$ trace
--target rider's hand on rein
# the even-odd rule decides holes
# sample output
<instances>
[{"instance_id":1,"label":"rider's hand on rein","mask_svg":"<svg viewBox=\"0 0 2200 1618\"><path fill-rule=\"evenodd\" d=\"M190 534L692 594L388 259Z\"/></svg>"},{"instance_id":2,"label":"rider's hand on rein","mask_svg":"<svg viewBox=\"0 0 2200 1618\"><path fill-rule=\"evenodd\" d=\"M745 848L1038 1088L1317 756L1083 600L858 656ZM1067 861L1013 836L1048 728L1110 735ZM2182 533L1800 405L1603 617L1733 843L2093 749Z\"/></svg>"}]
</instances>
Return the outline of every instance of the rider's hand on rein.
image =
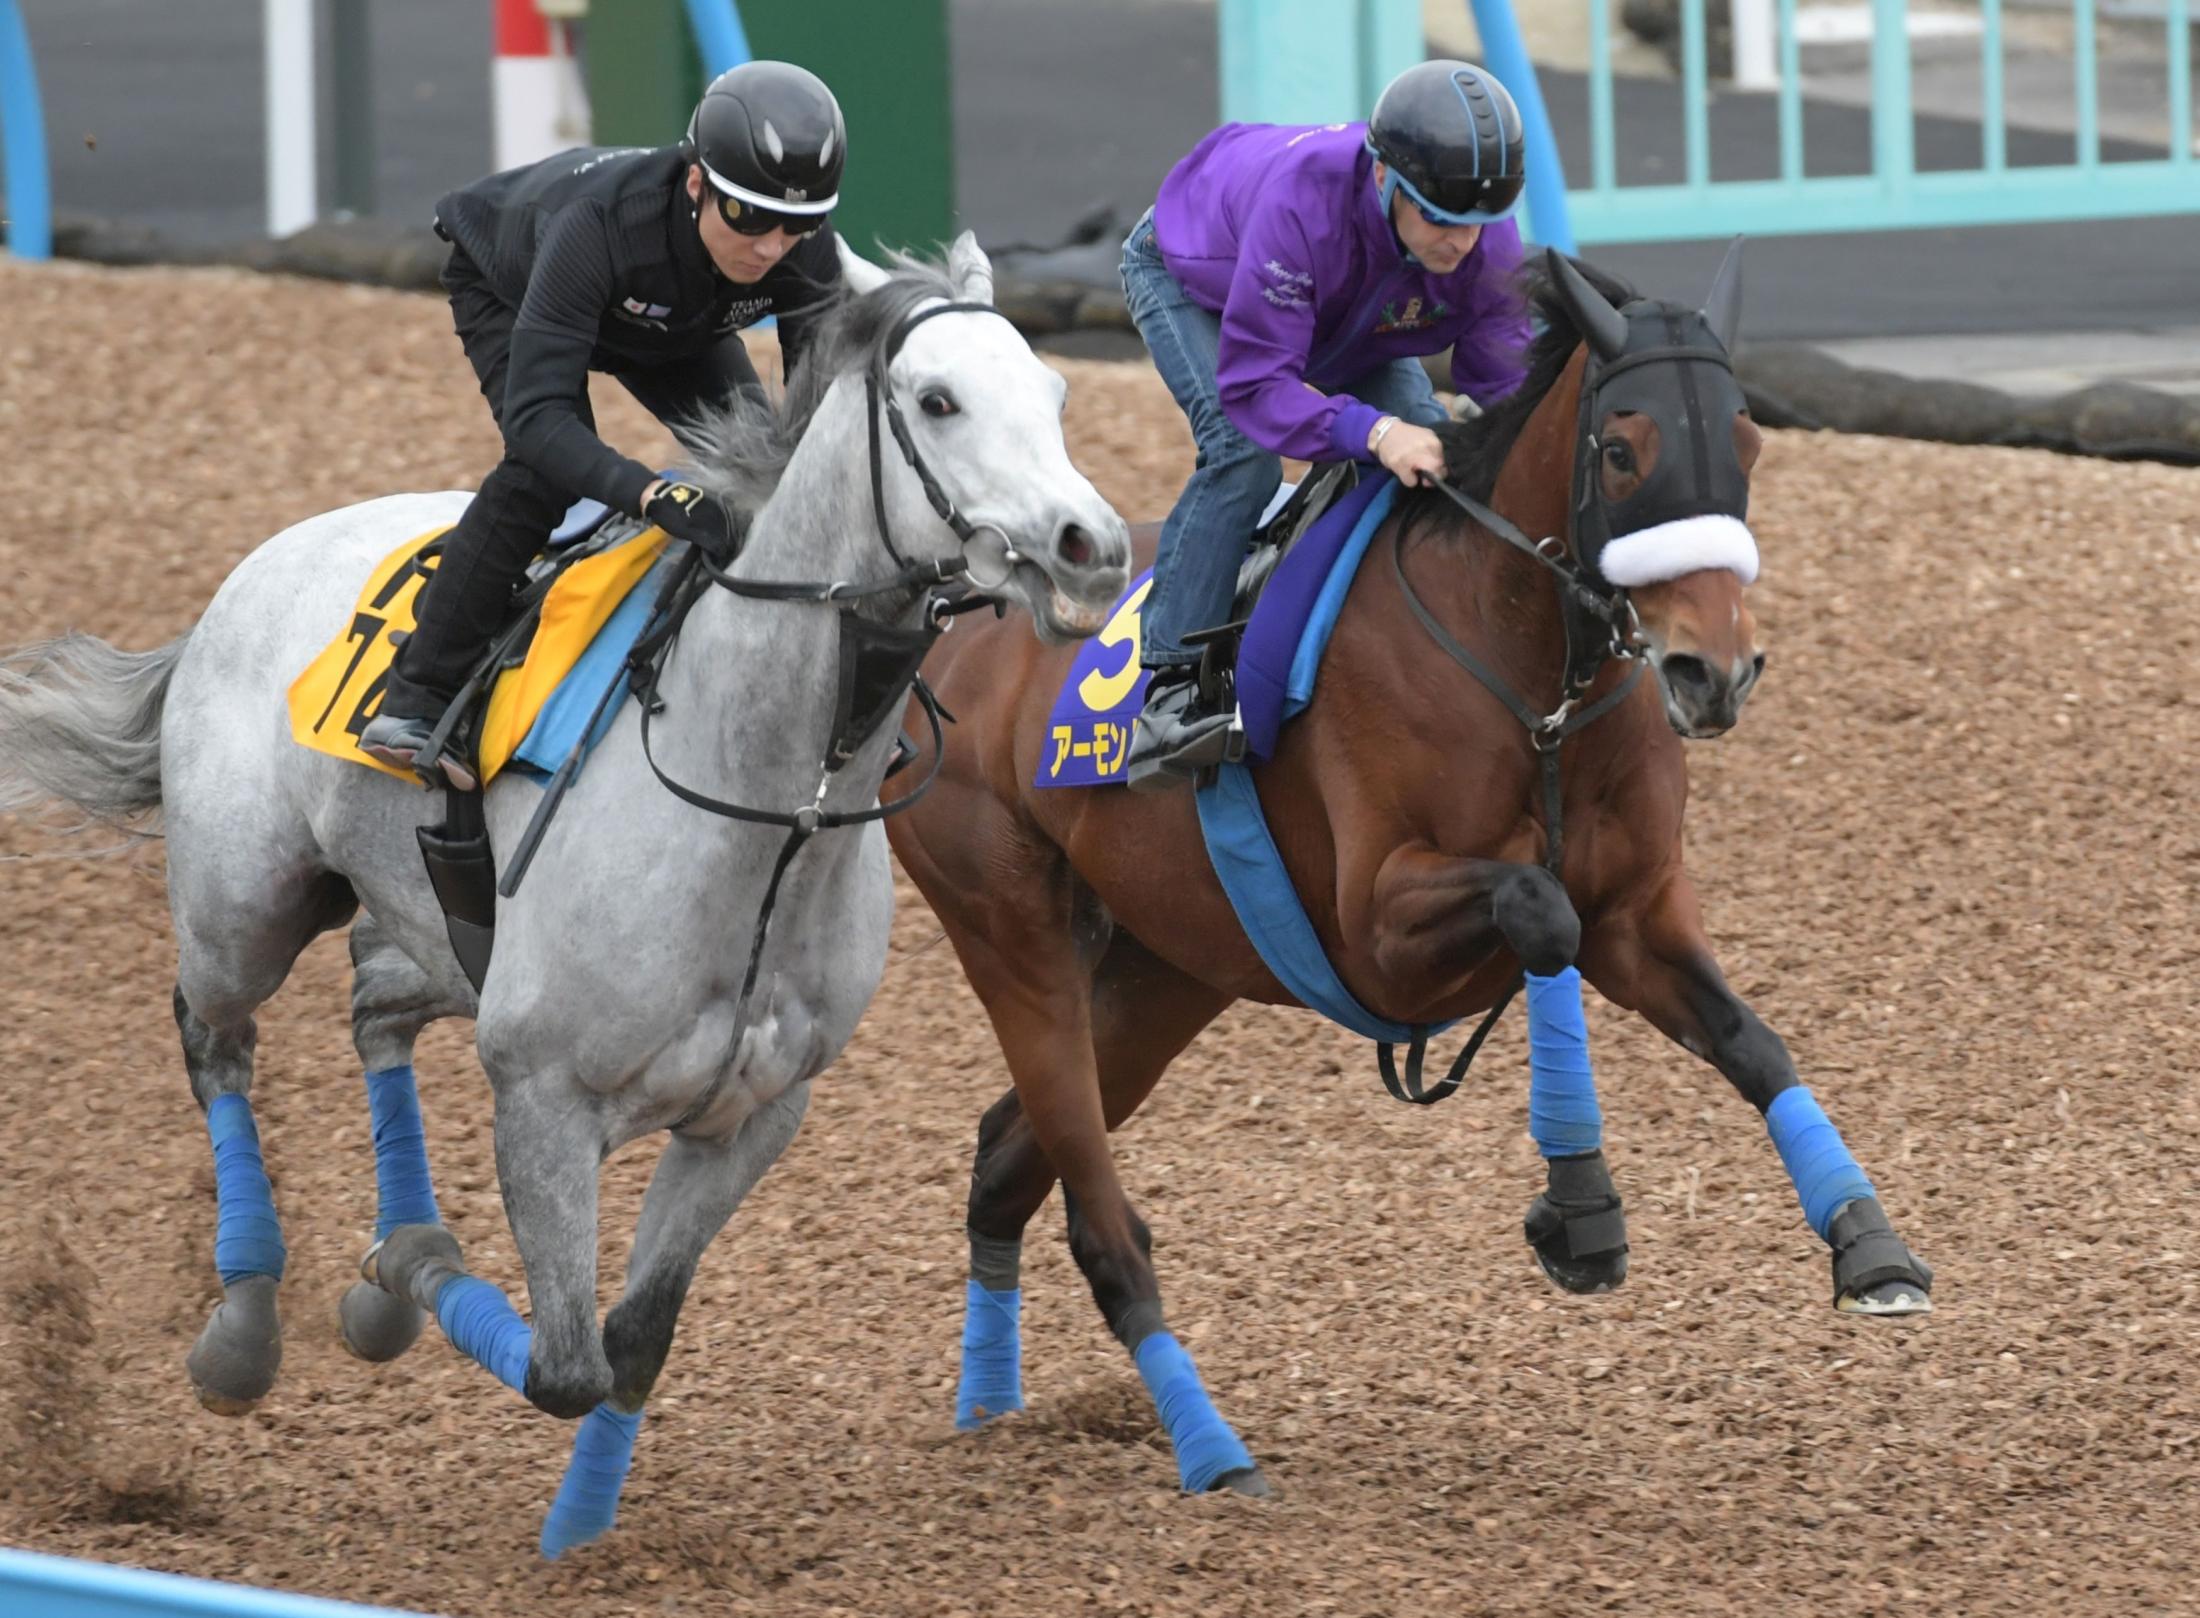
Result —
<instances>
[{"instance_id":1,"label":"rider's hand on rein","mask_svg":"<svg viewBox=\"0 0 2200 1618\"><path fill-rule=\"evenodd\" d=\"M674 537L696 546L715 566L724 567L732 560L738 548L738 537L722 505L707 496L703 490L685 482L661 480L645 492L641 515Z\"/></svg>"},{"instance_id":2,"label":"rider's hand on rein","mask_svg":"<svg viewBox=\"0 0 2200 1618\"><path fill-rule=\"evenodd\" d=\"M1409 486L1440 481L1445 473L1445 453L1441 441L1433 431L1387 415L1370 432L1368 443L1381 465Z\"/></svg>"}]
</instances>

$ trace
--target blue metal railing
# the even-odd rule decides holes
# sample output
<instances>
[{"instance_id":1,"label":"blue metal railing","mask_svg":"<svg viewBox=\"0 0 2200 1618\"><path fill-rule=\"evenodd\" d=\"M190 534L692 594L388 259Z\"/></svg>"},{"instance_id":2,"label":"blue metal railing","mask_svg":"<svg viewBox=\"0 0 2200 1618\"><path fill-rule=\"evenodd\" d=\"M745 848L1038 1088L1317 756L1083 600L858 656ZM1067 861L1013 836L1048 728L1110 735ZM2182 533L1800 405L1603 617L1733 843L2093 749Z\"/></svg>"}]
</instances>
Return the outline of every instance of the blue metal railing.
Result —
<instances>
[{"instance_id":1,"label":"blue metal railing","mask_svg":"<svg viewBox=\"0 0 2200 1618\"><path fill-rule=\"evenodd\" d=\"M1483 48L1484 65L1513 93L1522 115L1529 149L1525 233L1538 242L1571 253L1575 251L1564 176L1552 127L1510 0L1473 0L1472 7ZM1604 114L1609 121L1608 98Z\"/></svg>"},{"instance_id":2,"label":"blue metal railing","mask_svg":"<svg viewBox=\"0 0 2200 1618\"><path fill-rule=\"evenodd\" d=\"M2160 160L2102 161L2097 0L2071 0L2074 157L2068 164L2013 167L2008 163L2002 0L1980 0L1981 158L1977 168L1918 172L1907 0L1872 0L1870 173L1812 176L1806 170L1798 0L1774 0L1779 83L1774 98L1778 148L1774 178L1721 179L1713 162L1706 0L1681 0L1680 120L1684 156L1678 183L1621 184L1618 175L1612 33L1617 0L1597 0L1589 6L1588 173L1570 190L1511 0L1470 0L1484 62L1513 91L1528 125L1531 159L1525 227L1534 240L1556 245L1755 234L1788 234L2129 217L2200 210L2200 175L2192 149L2191 28L2194 0L2166 0L2168 149ZM1312 123L1364 118L1376 89L1421 52L1417 35L1392 14L1419 10L1406 0L1221 0L1223 117Z\"/></svg>"},{"instance_id":3,"label":"blue metal railing","mask_svg":"<svg viewBox=\"0 0 2200 1618\"><path fill-rule=\"evenodd\" d=\"M751 54L735 0L687 0L687 11L705 73L712 78L750 59Z\"/></svg>"},{"instance_id":4,"label":"blue metal railing","mask_svg":"<svg viewBox=\"0 0 2200 1618\"><path fill-rule=\"evenodd\" d=\"M2012 168L2007 161L2002 0L1980 0L1981 162L1975 169L1917 171L1907 0L1871 0L1871 174L1811 177L1805 170L1797 0L1776 0L1780 84L1777 93L1778 173L1775 179L1723 180L1712 174L1708 136L1710 98L1705 53L1705 0L1682 0L1681 98L1685 155L1683 180L1678 184L1628 185L1616 181L1610 5L1602 0L1590 5L1589 177L1565 198L1570 225L1582 241L1599 243L1750 234L1792 234L2119 218L2200 210L2200 173L2194 166L2191 89L2191 0L2166 0L2168 143L2160 160L2102 162L2096 0L2072 0L2074 159L2066 164ZM1537 168L1558 166L1555 148L1544 145L1531 156ZM1476 12L1508 7L1505 0L1476 0Z\"/></svg>"},{"instance_id":5,"label":"blue metal railing","mask_svg":"<svg viewBox=\"0 0 2200 1618\"><path fill-rule=\"evenodd\" d=\"M52 212L43 114L34 60L17 0L0 0L0 147L4 147L8 246L13 256L30 260L48 260L52 251Z\"/></svg>"},{"instance_id":6,"label":"blue metal railing","mask_svg":"<svg viewBox=\"0 0 2200 1618\"><path fill-rule=\"evenodd\" d=\"M9 1550L0 1550L0 1612L32 1618L417 1618L412 1615L275 1591Z\"/></svg>"}]
</instances>

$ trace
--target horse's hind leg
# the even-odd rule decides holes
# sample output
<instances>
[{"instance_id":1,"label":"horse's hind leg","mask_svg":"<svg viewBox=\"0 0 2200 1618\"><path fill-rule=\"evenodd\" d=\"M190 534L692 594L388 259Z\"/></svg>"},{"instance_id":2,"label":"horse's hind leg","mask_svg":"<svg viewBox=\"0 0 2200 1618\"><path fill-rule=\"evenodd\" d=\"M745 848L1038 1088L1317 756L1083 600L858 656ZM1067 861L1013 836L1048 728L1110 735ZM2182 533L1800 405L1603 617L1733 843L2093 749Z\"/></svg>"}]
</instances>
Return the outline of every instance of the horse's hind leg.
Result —
<instances>
[{"instance_id":1,"label":"horse's hind leg","mask_svg":"<svg viewBox=\"0 0 2200 1618\"><path fill-rule=\"evenodd\" d=\"M354 971L352 1003L353 1040L363 1065L375 1147L378 1208L375 1237L378 1242L401 1224L439 1224L412 1064L413 1047L422 1028L439 1017L461 1014L465 1007L442 1004L430 978L366 914L354 925L349 942ZM415 1304L360 1279L347 1292L340 1306L340 1335L347 1350L365 1361L395 1360L417 1340L427 1317Z\"/></svg>"},{"instance_id":2,"label":"horse's hind leg","mask_svg":"<svg viewBox=\"0 0 2200 1618\"><path fill-rule=\"evenodd\" d=\"M966 1223L971 1255L956 1425L971 1431L997 1415L1023 1408L1020 1359L1020 1261L1023 1232L1057 1180L1013 1089L987 1110L979 1126ZM1106 1129L1117 1130L1142 1104L1170 1063L1228 1003L1230 998L1165 965L1126 934L1117 932L1095 976L1092 994L1094 1054Z\"/></svg>"},{"instance_id":3,"label":"horse's hind leg","mask_svg":"<svg viewBox=\"0 0 2200 1618\"><path fill-rule=\"evenodd\" d=\"M1113 989L1099 997L1110 1008L1096 1027L1094 986L1068 914L1034 901L1027 916L1004 904L996 883L990 927L982 937L948 924L973 985L986 1006L1015 1082L1019 1105L1037 1147L1060 1177L1070 1211L1071 1249L1109 1326L1133 1357L1175 1447L1182 1486L1191 1493L1221 1488L1266 1495L1269 1487L1242 1442L1214 1408L1186 1351L1166 1328L1150 1254L1150 1236L1122 1187L1108 1143L1108 1113L1099 1082L1095 1037L1130 1038L1118 1032ZM1173 1055L1222 1003L1195 985L1178 985L1188 997L1174 1028L1182 1033L1172 1049L1166 1035L1164 978L1156 978L1152 998L1152 1051ZM1020 1194L1004 1196L1002 1207L1011 1218L1018 1205L1035 1207L1032 1169L1025 1167ZM1013 1128L1006 1128L993 1147L1013 1146ZM1128 1089L1138 1063L1125 1064Z\"/></svg>"},{"instance_id":4,"label":"horse's hind leg","mask_svg":"<svg viewBox=\"0 0 2200 1618\"><path fill-rule=\"evenodd\" d=\"M201 1404L218 1414L237 1415L248 1411L273 1387L282 1359L277 1291L287 1257L249 1099L257 1030L249 1015L217 1027L193 1013L179 984L173 1002L192 1090L204 1111L215 1159L218 1209L215 1254L224 1294L187 1357L187 1370Z\"/></svg>"},{"instance_id":5,"label":"horse's hind leg","mask_svg":"<svg viewBox=\"0 0 2200 1618\"><path fill-rule=\"evenodd\" d=\"M189 855L179 850L171 854L170 874L179 943L179 966L173 1004L192 1093L204 1111L215 1160L218 1210L215 1255L224 1295L187 1357L187 1368L201 1404L220 1414L243 1414L271 1390L282 1359L277 1291L287 1257L250 1101L256 1029L251 1012L279 987L303 946L319 931L347 920L354 903L348 885L326 875L284 888L257 887L247 892L208 892L193 881Z\"/></svg>"}]
</instances>

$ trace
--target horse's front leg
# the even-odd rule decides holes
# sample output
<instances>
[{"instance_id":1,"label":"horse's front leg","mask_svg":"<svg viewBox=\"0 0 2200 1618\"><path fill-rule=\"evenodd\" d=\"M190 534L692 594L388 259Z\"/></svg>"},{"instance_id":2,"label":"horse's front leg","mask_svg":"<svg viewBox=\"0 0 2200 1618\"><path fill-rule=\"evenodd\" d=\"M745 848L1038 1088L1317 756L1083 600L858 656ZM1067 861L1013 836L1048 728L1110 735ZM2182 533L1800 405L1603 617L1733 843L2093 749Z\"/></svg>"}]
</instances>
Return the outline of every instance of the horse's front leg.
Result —
<instances>
[{"instance_id":1,"label":"horse's front leg","mask_svg":"<svg viewBox=\"0 0 2200 1618\"><path fill-rule=\"evenodd\" d=\"M523 1321L497 1286L466 1273L456 1238L441 1224L403 1224L369 1251L361 1267L364 1278L432 1313L451 1342L547 1414L571 1420L586 1415L609 1395L612 1381L595 1317L598 1175L607 1142L590 1099L561 1074L497 1082L494 1133L498 1174L507 1217L526 1272L533 1325Z\"/></svg>"},{"instance_id":2,"label":"horse's front leg","mask_svg":"<svg viewBox=\"0 0 2200 1618\"><path fill-rule=\"evenodd\" d=\"M1582 927L1561 882L1542 866L1448 856L1428 847L1407 847L1387 859L1374 887L1375 960L1386 983L1423 985L1440 993L1498 948L1509 949L1525 969L1530 1034L1529 1130L1546 1162L1547 1187L1529 1209L1524 1230L1542 1268L1553 1281L1573 1293L1597 1293L1614 1289L1626 1276L1628 1248L1622 1206L1601 1149L1602 1127L1575 963Z\"/></svg>"},{"instance_id":3,"label":"horse's front leg","mask_svg":"<svg viewBox=\"0 0 2200 1618\"><path fill-rule=\"evenodd\" d=\"M792 1141L807 1107L810 1086L806 1080L792 1085L727 1133L711 1139L676 1133L668 1140L651 1181L632 1248L624 1293L605 1321L604 1346L614 1376L611 1396L578 1424L568 1469L543 1523L539 1543L543 1556L552 1559L607 1532L615 1518L646 1401L666 1360L682 1305L701 1257L747 1194Z\"/></svg>"},{"instance_id":4,"label":"horse's front leg","mask_svg":"<svg viewBox=\"0 0 2200 1618\"><path fill-rule=\"evenodd\" d=\"M1608 999L1641 1013L1683 1047L1713 1063L1762 1115L1811 1225L1832 1251L1835 1308L1863 1314L1903 1315L1929 1312L1931 1271L1895 1234L1869 1181L1808 1088L1801 1083L1784 1043L1729 989L1711 951L1690 880L1678 869L1647 906L1600 923L1584 942L1583 960L1591 980Z\"/></svg>"}]
</instances>

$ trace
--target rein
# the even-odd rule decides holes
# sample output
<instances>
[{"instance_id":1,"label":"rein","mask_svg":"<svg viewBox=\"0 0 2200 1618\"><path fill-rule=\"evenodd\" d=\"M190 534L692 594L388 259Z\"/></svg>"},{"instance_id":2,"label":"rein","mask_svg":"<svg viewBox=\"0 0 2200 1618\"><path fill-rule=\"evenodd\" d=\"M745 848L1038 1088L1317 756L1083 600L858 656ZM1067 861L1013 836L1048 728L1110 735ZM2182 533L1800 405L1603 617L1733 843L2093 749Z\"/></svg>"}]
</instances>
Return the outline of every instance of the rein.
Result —
<instances>
[{"instance_id":1,"label":"rein","mask_svg":"<svg viewBox=\"0 0 2200 1618\"><path fill-rule=\"evenodd\" d=\"M1392 561L1397 582L1414 616L1443 652L1496 696L1526 729L1540 765L1547 839L1544 867L1558 877L1564 852L1560 749L1565 740L1614 710L1632 693L1644 672L1633 640L1639 625L1626 592L1598 585L1554 537L1539 544L1485 504L1438 479L1436 486L1471 518L1552 573L1558 582L1566 647L1563 687L1557 708L1541 714L1492 669L1450 634L1414 590L1403 568L1403 522L1392 531ZM1440 1081L1425 1088L1421 1082L1428 1035L1416 1031L1401 1075L1390 1043L1378 1043L1378 1065L1387 1091L1398 1101L1430 1106L1456 1092L1485 1040L1523 984L1517 979L1498 999ZM1578 705L1608 660L1636 661L1636 668L1610 692L1584 708ZM1586 623L1604 633L1583 637L1578 629Z\"/></svg>"}]
</instances>

